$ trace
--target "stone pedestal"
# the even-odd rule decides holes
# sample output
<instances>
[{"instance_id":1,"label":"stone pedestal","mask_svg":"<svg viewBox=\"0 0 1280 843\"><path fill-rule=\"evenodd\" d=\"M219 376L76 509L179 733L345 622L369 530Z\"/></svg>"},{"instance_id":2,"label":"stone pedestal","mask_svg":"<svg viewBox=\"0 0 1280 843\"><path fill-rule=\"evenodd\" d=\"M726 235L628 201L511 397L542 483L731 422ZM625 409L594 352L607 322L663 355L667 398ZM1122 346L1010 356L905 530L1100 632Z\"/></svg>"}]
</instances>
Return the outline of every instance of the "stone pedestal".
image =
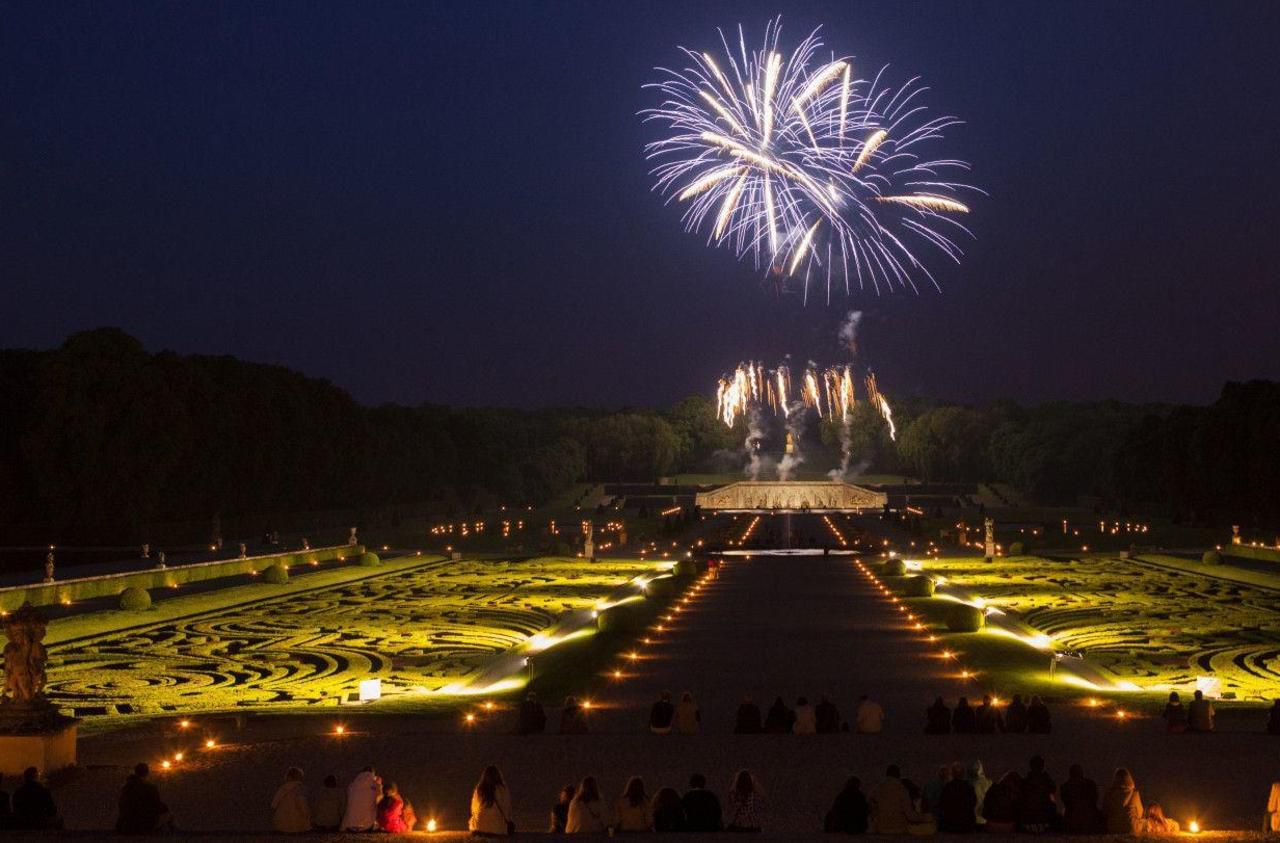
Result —
<instances>
[{"instance_id":1,"label":"stone pedestal","mask_svg":"<svg viewBox=\"0 0 1280 843\"><path fill-rule=\"evenodd\" d=\"M25 768L35 766L45 776L75 765L78 720L49 709L30 715L25 715L10 706L0 707L0 773L7 777L11 776L20 777Z\"/></svg>"}]
</instances>

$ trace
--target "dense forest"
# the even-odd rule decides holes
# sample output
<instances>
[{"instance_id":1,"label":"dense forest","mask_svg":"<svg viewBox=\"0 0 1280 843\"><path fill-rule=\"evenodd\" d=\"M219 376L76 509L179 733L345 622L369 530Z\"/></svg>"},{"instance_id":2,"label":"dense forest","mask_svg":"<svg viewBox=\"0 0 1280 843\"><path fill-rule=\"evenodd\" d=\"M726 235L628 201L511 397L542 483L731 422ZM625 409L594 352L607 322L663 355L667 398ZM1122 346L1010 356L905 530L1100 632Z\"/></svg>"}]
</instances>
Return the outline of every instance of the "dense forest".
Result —
<instances>
[{"instance_id":1,"label":"dense forest","mask_svg":"<svg viewBox=\"0 0 1280 843\"><path fill-rule=\"evenodd\" d=\"M114 328L73 334L58 350L0 350L0 386L6 399L0 413L0 543L14 543L56 534L65 542L136 541L153 525L287 512L354 511L409 505L444 515L545 501L582 480L650 480L676 472L736 469L745 431L721 426L709 398L695 395L666 410L514 409L382 406L364 407L334 385L284 369L221 357L149 353L133 338ZM832 463L846 441L855 471L903 471L925 480L1004 481L1045 503L1071 503L1086 495L1115 511L1156 511L1186 521L1270 526L1280 522L1280 385L1264 382L1226 385L1219 400L1207 407L1135 406L1115 402L1046 404L1026 409L1002 402L981 409L897 398L898 441L893 443L869 406L860 407L847 431L828 421L811 434Z\"/></svg>"}]
</instances>

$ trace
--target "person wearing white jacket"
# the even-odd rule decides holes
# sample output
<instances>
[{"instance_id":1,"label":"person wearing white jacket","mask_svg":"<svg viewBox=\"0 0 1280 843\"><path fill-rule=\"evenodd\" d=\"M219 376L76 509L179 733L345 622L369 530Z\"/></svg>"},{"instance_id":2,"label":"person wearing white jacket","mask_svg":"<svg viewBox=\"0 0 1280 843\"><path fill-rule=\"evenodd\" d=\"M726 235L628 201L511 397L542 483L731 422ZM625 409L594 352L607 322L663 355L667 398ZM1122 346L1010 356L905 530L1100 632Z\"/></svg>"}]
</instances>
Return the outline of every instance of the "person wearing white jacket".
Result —
<instances>
[{"instance_id":1,"label":"person wearing white jacket","mask_svg":"<svg viewBox=\"0 0 1280 843\"><path fill-rule=\"evenodd\" d=\"M290 767L286 774L286 780L278 789L272 800L271 806L273 811L272 822L275 832L294 833L308 832L312 830L311 812L303 782L303 771L297 767Z\"/></svg>"},{"instance_id":2,"label":"person wearing white jacket","mask_svg":"<svg viewBox=\"0 0 1280 843\"><path fill-rule=\"evenodd\" d=\"M377 806L382 796L382 783L371 765L359 772L348 787L346 806L341 826L346 831L371 831L377 829Z\"/></svg>"},{"instance_id":3,"label":"person wearing white jacket","mask_svg":"<svg viewBox=\"0 0 1280 843\"><path fill-rule=\"evenodd\" d=\"M489 836L506 836L514 829L509 820L512 809L509 791L498 768L492 765L485 768L480 779L473 792L468 829L475 834Z\"/></svg>"},{"instance_id":4,"label":"person wearing white jacket","mask_svg":"<svg viewBox=\"0 0 1280 843\"><path fill-rule=\"evenodd\" d=\"M607 822L606 809L602 800L596 780L588 775L582 782L574 798L570 804L568 818L566 825L566 833L603 833L607 831Z\"/></svg>"}]
</instances>

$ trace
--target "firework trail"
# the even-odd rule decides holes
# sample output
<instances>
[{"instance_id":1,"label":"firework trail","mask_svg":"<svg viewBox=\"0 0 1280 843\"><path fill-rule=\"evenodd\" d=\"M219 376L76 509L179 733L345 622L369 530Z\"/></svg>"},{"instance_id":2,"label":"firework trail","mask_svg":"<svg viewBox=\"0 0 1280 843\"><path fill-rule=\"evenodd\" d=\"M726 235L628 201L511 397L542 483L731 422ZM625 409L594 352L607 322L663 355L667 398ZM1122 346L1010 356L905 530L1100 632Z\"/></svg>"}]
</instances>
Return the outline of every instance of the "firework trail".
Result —
<instances>
[{"instance_id":1,"label":"firework trail","mask_svg":"<svg viewBox=\"0 0 1280 843\"><path fill-rule=\"evenodd\" d=\"M767 369L760 363L746 362L739 365L732 374L721 378L717 385L716 408L717 416L731 428L737 418L755 408L766 409L786 419L806 408L813 408L819 417L837 416L846 421L856 404L853 375L850 366L834 367L821 370L810 364L794 380L789 366L783 364L775 369Z\"/></svg>"},{"instance_id":2,"label":"firework trail","mask_svg":"<svg viewBox=\"0 0 1280 843\"><path fill-rule=\"evenodd\" d=\"M896 427L893 420L892 408L887 400L879 391L874 373L869 373L865 380L869 402L879 411L889 430L890 439L896 442Z\"/></svg>"},{"instance_id":3,"label":"firework trail","mask_svg":"<svg viewBox=\"0 0 1280 843\"><path fill-rule=\"evenodd\" d=\"M671 134L646 146L658 192L687 205L683 218L687 231L709 229L708 243L730 247L740 259L750 255L755 265L787 279L797 276L807 301L811 281L824 282L829 302L834 284L846 289L916 287L918 277L938 285L914 250L925 243L958 263L962 252L953 238L970 232L953 217L969 212L957 195L974 188L950 177L968 170L966 162L929 153L930 146L961 121L949 116L927 117L917 78L895 88L882 84L883 69L869 80L855 78L851 58L823 60L817 29L787 55L779 50L780 22L768 23L760 50L748 51L741 27L732 46L721 31L722 56L681 48L689 64L682 70L659 68L664 80L646 86L663 98L659 106L642 111L643 120L661 122Z\"/></svg>"}]
</instances>

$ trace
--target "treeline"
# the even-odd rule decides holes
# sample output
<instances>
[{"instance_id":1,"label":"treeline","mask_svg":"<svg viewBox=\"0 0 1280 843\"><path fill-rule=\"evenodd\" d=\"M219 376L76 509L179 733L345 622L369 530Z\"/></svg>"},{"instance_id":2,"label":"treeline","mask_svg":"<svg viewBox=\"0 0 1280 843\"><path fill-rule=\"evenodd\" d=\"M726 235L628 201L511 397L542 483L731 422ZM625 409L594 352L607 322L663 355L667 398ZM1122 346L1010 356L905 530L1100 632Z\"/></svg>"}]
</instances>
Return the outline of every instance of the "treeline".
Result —
<instances>
[{"instance_id":1,"label":"treeline","mask_svg":"<svg viewBox=\"0 0 1280 843\"><path fill-rule=\"evenodd\" d=\"M0 350L0 543L48 541L95 544L146 540L150 525L276 513L377 509L409 504L445 516L508 505L544 502L585 478L647 481L699 463L727 442L708 398L693 397L662 413L646 411L459 409L428 405L364 407L335 385L279 367L248 363L231 358L147 352L137 340L114 328L76 333L55 351Z\"/></svg>"}]
</instances>

